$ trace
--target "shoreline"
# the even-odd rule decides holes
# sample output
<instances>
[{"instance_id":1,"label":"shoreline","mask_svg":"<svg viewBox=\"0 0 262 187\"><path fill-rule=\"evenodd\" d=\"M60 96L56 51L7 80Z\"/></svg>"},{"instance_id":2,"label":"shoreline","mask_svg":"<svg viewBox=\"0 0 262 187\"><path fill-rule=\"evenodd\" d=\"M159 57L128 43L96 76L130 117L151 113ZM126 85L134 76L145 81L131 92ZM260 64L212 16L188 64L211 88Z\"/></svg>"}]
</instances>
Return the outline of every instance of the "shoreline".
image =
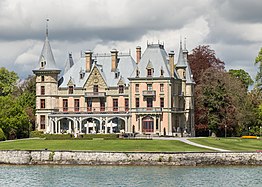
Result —
<instances>
[{"instance_id":1,"label":"shoreline","mask_svg":"<svg viewBox=\"0 0 262 187\"><path fill-rule=\"evenodd\" d=\"M0 150L0 164L3 165L96 165L125 166L129 165L146 166L201 166L224 165L239 165L262 166L262 152L116 152L94 151L61 151L39 150Z\"/></svg>"}]
</instances>

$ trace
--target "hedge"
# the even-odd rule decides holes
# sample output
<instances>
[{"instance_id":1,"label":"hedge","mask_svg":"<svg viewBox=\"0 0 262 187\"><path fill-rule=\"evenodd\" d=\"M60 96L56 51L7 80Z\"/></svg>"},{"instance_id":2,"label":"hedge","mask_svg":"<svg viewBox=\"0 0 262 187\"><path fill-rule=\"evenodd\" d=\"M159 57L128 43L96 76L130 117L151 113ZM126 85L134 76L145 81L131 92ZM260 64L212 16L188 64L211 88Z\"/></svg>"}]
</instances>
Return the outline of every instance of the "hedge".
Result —
<instances>
[{"instance_id":1,"label":"hedge","mask_svg":"<svg viewBox=\"0 0 262 187\"><path fill-rule=\"evenodd\" d=\"M47 140L71 140L69 139L76 140L74 139L81 140L79 139L88 140L98 139L111 140L116 139L120 136L117 134L81 134L76 138L75 139L74 134L43 134L43 132L39 131L32 131L30 135L30 137L36 137L45 138Z\"/></svg>"}]
</instances>

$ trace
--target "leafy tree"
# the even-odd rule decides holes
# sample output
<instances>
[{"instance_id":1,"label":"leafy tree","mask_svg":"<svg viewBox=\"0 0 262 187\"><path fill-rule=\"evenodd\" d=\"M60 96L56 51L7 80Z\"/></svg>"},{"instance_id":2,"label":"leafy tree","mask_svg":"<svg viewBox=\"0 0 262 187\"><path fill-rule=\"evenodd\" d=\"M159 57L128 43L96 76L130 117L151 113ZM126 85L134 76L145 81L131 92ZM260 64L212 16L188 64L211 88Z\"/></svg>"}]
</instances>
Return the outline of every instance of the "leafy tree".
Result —
<instances>
[{"instance_id":1,"label":"leafy tree","mask_svg":"<svg viewBox=\"0 0 262 187\"><path fill-rule=\"evenodd\" d=\"M28 116L25 111L23 107L17 101L17 99L10 95L6 96L1 96L0 99L0 109L1 107L0 114L0 128L2 128L4 132L7 139L12 139L19 138L28 137L28 131L29 121Z\"/></svg>"},{"instance_id":2,"label":"leafy tree","mask_svg":"<svg viewBox=\"0 0 262 187\"><path fill-rule=\"evenodd\" d=\"M262 89L262 47L259 52L257 57L255 59L255 64L258 64L259 66L259 71L257 72L256 79L256 87L260 89Z\"/></svg>"},{"instance_id":3,"label":"leafy tree","mask_svg":"<svg viewBox=\"0 0 262 187\"><path fill-rule=\"evenodd\" d=\"M224 70L224 62L217 58L214 50L210 49L210 47L209 45L205 45L201 46L201 45L192 50L192 55L191 53L188 57L189 64L193 73L196 84L198 84L204 72L211 67L222 71Z\"/></svg>"},{"instance_id":4,"label":"leafy tree","mask_svg":"<svg viewBox=\"0 0 262 187\"><path fill-rule=\"evenodd\" d=\"M202 76L199 84L196 88L196 111L202 111L197 113L196 122L196 129L199 129L198 126L203 127L204 123L208 130L214 132L219 136L224 136L225 126L227 126L227 135L239 135L239 131L240 127L245 121L244 114L246 110L245 106L245 102L247 99L247 93L241 81L227 73L222 71L218 71L213 68L208 68Z\"/></svg>"},{"instance_id":5,"label":"leafy tree","mask_svg":"<svg viewBox=\"0 0 262 187\"><path fill-rule=\"evenodd\" d=\"M4 133L2 129L0 127L0 141L2 141L6 140L5 134Z\"/></svg>"},{"instance_id":6,"label":"leafy tree","mask_svg":"<svg viewBox=\"0 0 262 187\"><path fill-rule=\"evenodd\" d=\"M229 72L231 75L237 78L245 85L246 89L248 89L248 85L249 86L253 85L254 82L248 73L242 69L236 70L230 69Z\"/></svg>"},{"instance_id":7,"label":"leafy tree","mask_svg":"<svg viewBox=\"0 0 262 187\"><path fill-rule=\"evenodd\" d=\"M7 95L12 93L14 91L18 77L16 73L12 71L10 73L6 68L2 67L0 69L0 96L7 96Z\"/></svg>"}]
</instances>

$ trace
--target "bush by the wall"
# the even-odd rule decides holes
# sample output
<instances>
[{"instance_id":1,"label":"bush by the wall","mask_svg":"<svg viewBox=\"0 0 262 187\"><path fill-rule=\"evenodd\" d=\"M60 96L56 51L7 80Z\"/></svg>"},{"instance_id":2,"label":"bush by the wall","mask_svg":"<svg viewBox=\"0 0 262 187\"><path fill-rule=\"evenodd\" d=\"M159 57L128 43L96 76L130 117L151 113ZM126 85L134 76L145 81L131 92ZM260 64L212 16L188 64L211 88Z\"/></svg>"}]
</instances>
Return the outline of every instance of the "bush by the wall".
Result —
<instances>
[{"instance_id":1,"label":"bush by the wall","mask_svg":"<svg viewBox=\"0 0 262 187\"><path fill-rule=\"evenodd\" d=\"M6 140L6 137L1 127L0 130L0 141L2 141Z\"/></svg>"},{"instance_id":2,"label":"bush by the wall","mask_svg":"<svg viewBox=\"0 0 262 187\"><path fill-rule=\"evenodd\" d=\"M34 137L44 138L45 136L43 132L44 131L31 131L30 134L30 138L36 138Z\"/></svg>"}]
</instances>

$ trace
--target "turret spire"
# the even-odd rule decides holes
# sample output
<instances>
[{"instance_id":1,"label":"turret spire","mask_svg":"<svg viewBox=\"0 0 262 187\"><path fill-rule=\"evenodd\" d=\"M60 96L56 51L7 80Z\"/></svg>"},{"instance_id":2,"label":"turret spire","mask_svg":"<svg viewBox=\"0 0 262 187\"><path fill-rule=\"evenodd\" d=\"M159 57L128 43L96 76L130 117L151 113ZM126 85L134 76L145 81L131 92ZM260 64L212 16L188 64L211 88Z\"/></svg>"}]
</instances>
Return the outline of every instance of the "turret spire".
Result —
<instances>
[{"instance_id":1,"label":"turret spire","mask_svg":"<svg viewBox=\"0 0 262 187\"><path fill-rule=\"evenodd\" d=\"M49 19L47 17L46 22L46 38L48 38L48 25Z\"/></svg>"}]
</instances>

